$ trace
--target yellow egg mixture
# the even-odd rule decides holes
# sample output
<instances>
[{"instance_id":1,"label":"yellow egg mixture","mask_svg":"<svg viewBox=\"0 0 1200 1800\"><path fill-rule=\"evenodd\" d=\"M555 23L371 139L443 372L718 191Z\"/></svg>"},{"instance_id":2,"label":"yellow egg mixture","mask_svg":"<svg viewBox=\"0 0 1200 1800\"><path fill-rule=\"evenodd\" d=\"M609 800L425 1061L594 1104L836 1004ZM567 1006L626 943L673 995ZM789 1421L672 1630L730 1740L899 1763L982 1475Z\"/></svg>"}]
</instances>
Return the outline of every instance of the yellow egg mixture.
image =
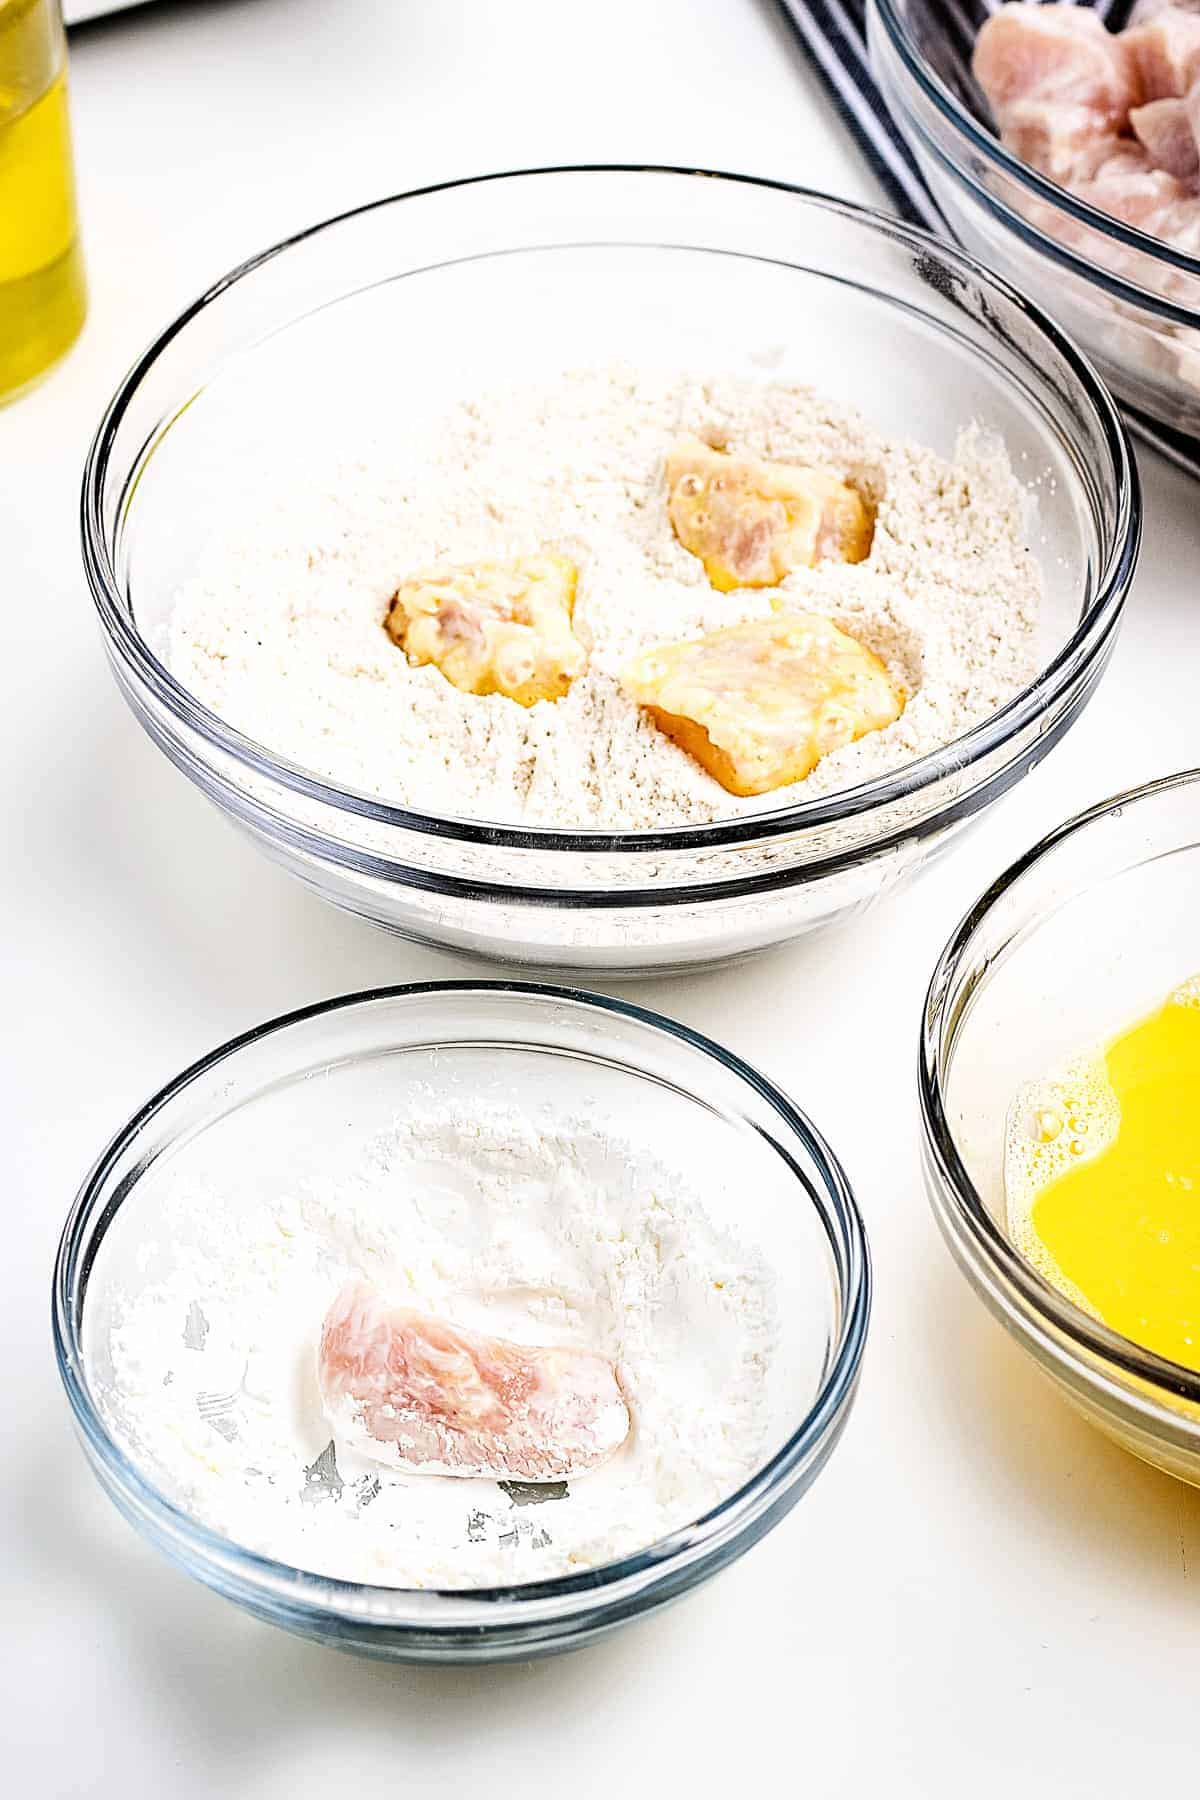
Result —
<instances>
[{"instance_id":1,"label":"yellow egg mixture","mask_svg":"<svg viewBox=\"0 0 1200 1800\"><path fill-rule=\"evenodd\" d=\"M1024 1085L1010 1111L1005 1145L1005 1185L1010 1227L1018 1247L1059 1290L1133 1342L1200 1370L1200 981L1198 976L1174 991L1160 1008L1118 1036L1103 1050L1078 1057L1049 1078Z\"/></svg>"}]
</instances>

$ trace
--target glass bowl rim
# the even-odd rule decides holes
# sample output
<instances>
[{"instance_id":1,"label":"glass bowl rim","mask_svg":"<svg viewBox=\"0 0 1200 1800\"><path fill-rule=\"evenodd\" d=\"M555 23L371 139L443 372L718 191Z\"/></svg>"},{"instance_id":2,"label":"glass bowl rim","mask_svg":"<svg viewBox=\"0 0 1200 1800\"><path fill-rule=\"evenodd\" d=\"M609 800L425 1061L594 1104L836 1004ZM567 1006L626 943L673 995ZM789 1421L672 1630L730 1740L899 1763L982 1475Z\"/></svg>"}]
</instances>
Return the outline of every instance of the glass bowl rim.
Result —
<instances>
[{"instance_id":1,"label":"glass bowl rim","mask_svg":"<svg viewBox=\"0 0 1200 1800\"><path fill-rule=\"evenodd\" d=\"M869 1246L863 1219L842 1165L819 1130L768 1077L718 1042L647 1007L569 987L487 979L408 982L357 991L291 1010L240 1033L193 1062L144 1102L108 1141L82 1183L64 1223L55 1259L52 1287L52 1330L58 1372L86 1447L119 1492L196 1551L207 1566L234 1566L255 1591L284 1599L316 1619L427 1633L482 1625L497 1627L568 1617L591 1601L602 1607L653 1589L672 1573L700 1564L745 1533L793 1486L812 1456L835 1433L855 1391L869 1323L873 1282ZM90 1392L81 1330L95 1245L81 1269L78 1258L82 1236L98 1217L102 1237L141 1175L116 1196L103 1193L111 1168L152 1118L195 1082L229 1059L290 1029L333 1014L419 996L512 996L529 1001L536 1015L546 1002L633 1022L639 1029L675 1040L722 1066L765 1101L812 1158L844 1243L834 1242L827 1220L820 1214L832 1250L832 1278L841 1315L819 1387L803 1416L781 1445L745 1482L705 1513L642 1549L617 1560L567 1576L504 1588L416 1589L342 1580L303 1570L248 1549L200 1522L149 1481L109 1431ZM417 1603L409 1613L364 1610L363 1600ZM71 1304L76 1277L82 1283L77 1307ZM787 1155L792 1175L805 1186Z\"/></svg>"},{"instance_id":2,"label":"glass bowl rim","mask_svg":"<svg viewBox=\"0 0 1200 1800\"><path fill-rule=\"evenodd\" d=\"M946 1003L976 931L993 908L1032 871L1063 844L1113 815L1165 792L1200 785L1199 767L1160 777L1101 800L1067 819L1012 863L985 890L959 922L938 958L925 996L918 1056L918 1084L923 1136L957 1236L967 1236L990 1275L999 1277L1040 1325L1048 1323L1064 1342L1156 1391L1136 1397L1160 1411L1159 1390L1200 1405L1200 1372L1138 1345L1070 1301L1028 1262L996 1223L964 1166L947 1115L941 1075L941 1043ZM1178 1414L1163 1413L1174 1428L1181 1423Z\"/></svg>"},{"instance_id":3,"label":"glass bowl rim","mask_svg":"<svg viewBox=\"0 0 1200 1800\"><path fill-rule=\"evenodd\" d=\"M933 108L965 138L971 148L1033 195L1093 231L1172 269L1200 278L1200 257L1190 255L1099 210L1027 165L981 125L934 72L910 34L894 0L868 0L906 70ZM1100 284L1156 311L1161 310L1174 321L1200 328L1200 310L1182 308L1121 277L1110 276ZM1082 256L1063 248L1063 259L1094 278L1098 272ZM1040 241L1044 235L1028 227L1030 237ZM1004 207L1005 218L1015 217Z\"/></svg>"},{"instance_id":4,"label":"glass bowl rim","mask_svg":"<svg viewBox=\"0 0 1200 1800\"><path fill-rule=\"evenodd\" d=\"M320 221L251 256L216 281L168 324L130 369L107 406L89 448L82 479L80 514L84 568L108 645L174 718L238 764L325 807L424 835L491 848L551 852L650 854L738 845L863 817L973 767L1038 719L1088 670L1119 617L1138 561L1142 524L1140 479L1123 421L1090 362L1042 309L959 247L885 213L786 182L730 172L660 164L594 163L498 171L387 195ZM104 531L103 496L116 432L150 369L184 330L230 288L268 262L344 223L402 203L488 185L581 176L663 176L780 193L876 236L937 256L1020 311L1062 358L1097 424L1108 455L1101 478L1089 467L1089 477L1112 495L1116 517L1112 545L1097 578L1093 602L1053 657L1013 699L952 742L881 776L825 796L730 820L643 831L588 832L562 828L532 828L416 812L326 781L290 760L274 755L196 700L154 654L126 611ZM144 466L144 444L131 479L135 486ZM177 406L164 428L168 429L184 408ZM118 511L132 490L127 482Z\"/></svg>"}]
</instances>

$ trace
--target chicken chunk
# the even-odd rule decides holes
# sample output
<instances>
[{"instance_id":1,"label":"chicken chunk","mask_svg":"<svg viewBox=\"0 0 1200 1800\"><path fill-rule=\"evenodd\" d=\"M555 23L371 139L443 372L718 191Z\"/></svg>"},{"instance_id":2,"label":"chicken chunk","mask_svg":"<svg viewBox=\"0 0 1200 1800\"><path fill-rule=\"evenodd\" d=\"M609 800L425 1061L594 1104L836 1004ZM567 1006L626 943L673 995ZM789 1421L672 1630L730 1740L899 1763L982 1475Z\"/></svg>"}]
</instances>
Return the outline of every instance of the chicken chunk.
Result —
<instances>
[{"instance_id":1,"label":"chicken chunk","mask_svg":"<svg viewBox=\"0 0 1200 1800\"><path fill-rule=\"evenodd\" d=\"M388 1304L372 1284L357 1280L344 1286L324 1318L318 1354L318 1378L325 1411L338 1439L364 1454L410 1471L501 1480L556 1481L577 1477L611 1457L629 1435L630 1416L612 1365L598 1354L566 1348L533 1347L461 1329L444 1320Z\"/></svg>"},{"instance_id":2,"label":"chicken chunk","mask_svg":"<svg viewBox=\"0 0 1200 1800\"><path fill-rule=\"evenodd\" d=\"M1033 98L1013 103L1006 111L1002 136L1006 147L1034 169L1061 185L1072 185L1093 177L1098 166L1128 144L1111 130L1098 131L1094 112L1088 106L1059 104Z\"/></svg>"},{"instance_id":3,"label":"chicken chunk","mask_svg":"<svg viewBox=\"0 0 1200 1800\"><path fill-rule=\"evenodd\" d=\"M731 793L741 796L761 795L804 778L824 755L896 720L906 701L877 657L827 619L816 615L779 613L772 617L720 629L696 640L654 647L640 655L623 673L622 686L654 721Z\"/></svg>"},{"instance_id":4,"label":"chicken chunk","mask_svg":"<svg viewBox=\"0 0 1200 1800\"><path fill-rule=\"evenodd\" d=\"M1024 102L1083 109L1090 114L1096 134L1120 131L1131 107L1143 98L1133 60L1120 39L1110 34L1097 14L1085 5L1028 4L1025 0L1012 0L986 21L977 36L972 68L1003 134L1010 109Z\"/></svg>"},{"instance_id":5,"label":"chicken chunk","mask_svg":"<svg viewBox=\"0 0 1200 1800\"><path fill-rule=\"evenodd\" d=\"M1130 125L1154 166L1183 181L1195 176L1200 167L1200 153L1190 120L1188 105L1185 100L1171 97L1152 100L1130 112Z\"/></svg>"},{"instance_id":6,"label":"chicken chunk","mask_svg":"<svg viewBox=\"0 0 1200 1800\"><path fill-rule=\"evenodd\" d=\"M1171 6L1148 22L1134 26L1115 39L1131 59L1142 101L1147 102L1184 96L1200 74L1200 16Z\"/></svg>"},{"instance_id":7,"label":"chicken chunk","mask_svg":"<svg viewBox=\"0 0 1200 1800\"><path fill-rule=\"evenodd\" d=\"M723 593L741 587L775 587L792 569L808 567L825 558L858 563L869 553L873 527L870 511L854 489L824 470L730 455L691 436L680 441L667 457L668 512L678 540L702 561L712 586Z\"/></svg>"},{"instance_id":8,"label":"chicken chunk","mask_svg":"<svg viewBox=\"0 0 1200 1800\"><path fill-rule=\"evenodd\" d=\"M1080 197L1112 216L1150 235L1160 235L1169 220L1188 207L1196 205L1186 185L1165 170L1155 167L1141 143L1126 141L1120 149L1101 164L1092 180L1078 183L1076 189Z\"/></svg>"},{"instance_id":9,"label":"chicken chunk","mask_svg":"<svg viewBox=\"0 0 1200 1800\"><path fill-rule=\"evenodd\" d=\"M1138 0L1130 15L1129 23L1135 26L1147 22L1167 10L1171 9L1187 13L1200 13L1200 0Z\"/></svg>"},{"instance_id":10,"label":"chicken chunk","mask_svg":"<svg viewBox=\"0 0 1200 1800\"><path fill-rule=\"evenodd\" d=\"M572 630L578 569L564 556L545 554L502 563L489 562L432 569L413 575L397 589L385 621L388 633L414 665L434 664L456 688L475 695L501 694L524 706L560 699L586 665L586 651Z\"/></svg>"},{"instance_id":11,"label":"chicken chunk","mask_svg":"<svg viewBox=\"0 0 1200 1800\"><path fill-rule=\"evenodd\" d=\"M1105 185L1111 188L1114 194L1126 196L1125 209L1132 220L1185 193L1186 189L1165 171L1156 167L1144 146L1134 139L1123 139L1096 167L1091 182L1093 186Z\"/></svg>"}]
</instances>

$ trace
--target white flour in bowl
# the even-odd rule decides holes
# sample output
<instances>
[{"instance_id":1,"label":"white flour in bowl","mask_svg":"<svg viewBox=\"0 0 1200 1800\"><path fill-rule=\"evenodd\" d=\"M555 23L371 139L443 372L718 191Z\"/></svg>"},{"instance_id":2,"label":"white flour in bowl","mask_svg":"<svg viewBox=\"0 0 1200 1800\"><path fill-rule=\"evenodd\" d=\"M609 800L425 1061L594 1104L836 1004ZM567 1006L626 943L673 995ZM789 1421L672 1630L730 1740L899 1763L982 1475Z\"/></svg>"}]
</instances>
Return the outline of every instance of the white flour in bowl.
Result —
<instances>
[{"instance_id":1,"label":"white flour in bowl","mask_svg":"<svg viewBox=\"0 0 1200 1800\"><path fill-rule=\"evenodd\" d=\"M998 442L973 429L963 432L954 461L879 435L855 413L801 387L737 380L704 383L619 369L566 374L551 387L513 389L456 406L432 429L397 428L396 441L360 447L356 458L282 479L276 507L229 522L173 608L168 655L173 674L207 706L263 746L337 784L422 812L536 827L636 830L731 817L855 785L950 742L1015 696L1034 676L1041 573L1027 545L1027 500ZM752 799L736 799L650 722L619 688L618 674L637 649L770 613L768 592L715 593L698 560L678 544L667 516L663 455L683 432L718 433L735 451L821 465L850 480L879 504L873 546L866 562L796 571L777 589L798 608L824 613L876 653L910 696L897 722L825 757L802 783ZM574 627L588 649L589 665L562 700L532 706L459 692L433 667L411 668L382 625L400 580L430 564L523 556L558 550L580 565Z\"/></svg>"},{"instance_id":2,"label":"white flour in bowl","mask_svg":"<svg viewBox=\"0 0 1200 1800\"><path fill-rule=\"evenodd\" d=\"M761 1258L711 1222L699 1200L650 1154L581 1120L532 1118L516 1109L452 1110L432 1097L374 1142L337 1190L320 1184L237 1215L215 1194L181 1191L168 1200L158 1222L174 1263L170 1274L122 1297L107 1336L98 1396L108 1424L145 1474L194 1517L237 1542L288 1564L334 1577L402 1587L479 1587L542 1579L613 1560L698 1517L736 1489L763 1460L777 1328L772 1279ZM521 1489L483 1480L395 1472L332 1444L316 1384L316 1348L322 1317L345 1280L363 1275L393 1299L515 1341L580 1346L613 1361L633 1420L629 1440L605 1466L557 1487Z\"/></svg>"}]
</instances>

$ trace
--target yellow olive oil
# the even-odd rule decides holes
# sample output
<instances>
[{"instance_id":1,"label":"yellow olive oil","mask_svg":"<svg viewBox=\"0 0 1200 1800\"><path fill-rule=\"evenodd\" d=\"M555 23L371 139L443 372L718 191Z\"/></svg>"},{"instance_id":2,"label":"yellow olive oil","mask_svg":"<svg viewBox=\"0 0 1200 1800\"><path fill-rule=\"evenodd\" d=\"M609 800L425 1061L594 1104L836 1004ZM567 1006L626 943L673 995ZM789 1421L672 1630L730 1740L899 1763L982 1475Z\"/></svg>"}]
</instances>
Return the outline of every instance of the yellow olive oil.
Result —
<instances>
[{"instance_id":1,"label":"yellow olive oil","mask_svg":"<svg viewBox=\"0 0 1200 1800\"><path fill-rule=\"evenodd\" d=\"M11 398L46 371L68 348L81 329L86 309L86 292L78 235L66 87L65 48L57 0L0 0L0 401Z\"/></svg>"}]
</instances>

